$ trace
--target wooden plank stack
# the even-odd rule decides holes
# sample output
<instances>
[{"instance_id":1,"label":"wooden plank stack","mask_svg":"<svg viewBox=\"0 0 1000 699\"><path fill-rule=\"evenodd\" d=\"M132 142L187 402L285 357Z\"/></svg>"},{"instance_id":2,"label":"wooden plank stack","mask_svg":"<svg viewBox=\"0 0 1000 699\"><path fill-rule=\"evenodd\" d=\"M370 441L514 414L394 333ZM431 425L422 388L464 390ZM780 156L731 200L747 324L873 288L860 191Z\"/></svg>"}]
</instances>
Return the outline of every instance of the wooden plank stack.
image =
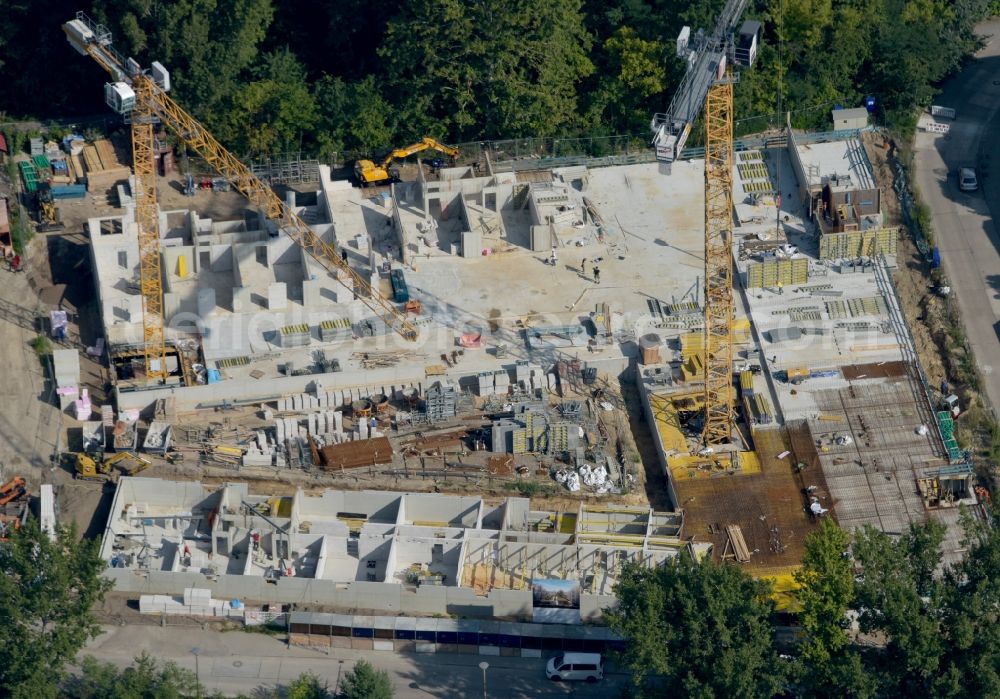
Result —
<instances>
[{"instance_id":1,"label":"wooden plank stack","mask_svg":"<svg viewBox=\"0 0 1000 699\"><path fill-rule=\"evenodd\" d=\"M127 180L130 174L130 169L118 161L112 144L106 139L101 139L84 147L82 155L83 163L86 169L87 189L89 193L104 193L120 181Z\"/></svg>"}]
</instances>

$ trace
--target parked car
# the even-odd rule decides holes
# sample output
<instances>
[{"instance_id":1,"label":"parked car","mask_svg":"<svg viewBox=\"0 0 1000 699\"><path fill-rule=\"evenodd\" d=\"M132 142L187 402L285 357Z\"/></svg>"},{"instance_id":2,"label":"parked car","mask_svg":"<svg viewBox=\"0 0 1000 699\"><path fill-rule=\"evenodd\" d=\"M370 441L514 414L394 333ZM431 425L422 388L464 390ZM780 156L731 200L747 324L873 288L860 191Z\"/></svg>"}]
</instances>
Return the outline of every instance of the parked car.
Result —
<instances>
[{"instance_id":1,"label":"parked car","mask_svg":"<svg viewBox=\"0 0 1000 699\"><path fill-rule=\"evenodd\" d=\"M571 680L593 682L603 679L603 662L600 654L591 653L566 652L555 656L548 661L546 668L546 675L548 679L556 681L563 680Z\"/></svg>"},{"instance_id":2,"label":"parked car","mask_svg":"<svg viewBox=\"0 0 1000 699\"><path fill-rule=\"evenodd\" d=\"M975 191L978 187L978 182L974 168L968 167L963 167L959 169L958 174L959 188L963 191Z\"/></svg>"}]
</instances>

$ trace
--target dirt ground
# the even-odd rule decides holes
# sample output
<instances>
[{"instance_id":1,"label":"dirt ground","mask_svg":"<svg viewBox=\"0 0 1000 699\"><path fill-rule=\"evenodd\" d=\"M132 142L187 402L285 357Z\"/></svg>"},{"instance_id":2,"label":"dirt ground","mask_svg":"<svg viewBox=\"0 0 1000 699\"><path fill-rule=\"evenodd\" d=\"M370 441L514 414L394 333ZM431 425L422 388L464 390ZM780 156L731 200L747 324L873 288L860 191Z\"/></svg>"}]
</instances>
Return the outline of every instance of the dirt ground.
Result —
<instances>
[{"instance_id":1,"label":"dirt ground","mask_svg":"<svg viewBox=\"0 0 1000 699\"><path fill-rule=\"evenodd\" d=\"M882 191L882 206L887 226L903 226L898 243L897 254L897 269L894 278L904 313L914 338L917 354L930 384L936 387L947 377L940 348L934 339L926 317L925 309L928 303L933 303L929 266L918 251L911 235L905 226L899 201L893 189L894 172L888 158L889 153L882 135L865 132L863 139L867 154L875 172L876 180Z\"/></svg>"},{"instance_id":2,"label":"dirt ground","mask_svg":"<svg viewBox=\"0 0 1000 699\"><path fill-rule=\"evenodd\" d=\"M966 411L956 424L956 435L961 446L972 451L975 465L983 483L992 487L995 476L992 460L995 440L992 427L974 385L975 376L969 367L972 362L965 346L960 318L945 299L934 293L934 272L917 249L912 234L904 224L899 201L893 189L895 174L888 158L889 152L882 135L866 133L863 138L868 155L883 193L882 202L888 225L902 225L897 254L898 268L894 276L902 307L913 336L922 368L932 389L936 390L945 382L958 394Z\"/></svg>"},{"instance_id":3,"label":"dirt ground","mask_svg":"<svg viewBox=\"0 0 1000 699\"><path fill-rule=\"evenodd\" d=\"M255 409L245 408L214 414L180 414L175 429L175 447L185 455L182 463L170 464L158 459L144 475L164 478L195 479L216 485L235 480L246 480L256 495L292 494L298 487L310 492L326 489L374 489L472 494L494 499L525 494L539 501L539 507L575 511L581 501L652 505L659 510L670 508L651 437L644 426L638 423L642 413L637 394L623 398L617 377L600 377L603 399L617 407L612 411L595 410L607 441L607 452L622 461L634 476L630 490L620 494L571 493L552 479L550 471L562 465L549 457L514 455L512 471L493 475L486 467L493 454L487 451L471 451L468 443L443 433L456 433L488 425L481 410L468 410L449 422L429 428L401 427L399 431L387 431L396 453L392 464L351 469L341 473L324 471L317 468L239 468L207 459L201 454L207 443L237 444L249 438L253 430L269 426ZM413 449L416 441L432 434L445 437L442 447ZM188 444L184 433L213 428L213 437L208 442L197 436ZM567 392L566 399L586 399L586 395ZM661 479L650 487L649 474ZM519 474L514 469L526 465L527 471ZM647 464L645 474L636 459Z\"/></svg>"},{"instance_id":4,"label":"dirt ground","mask_svg":"<svg viewBox=\"0 0 1000 699\"><path fill-rule=\"evenodd\" d=\"M69 463L58 455L79 448L79 422L58 409L46 368L29 346L44 327L49 310L66 310L70 320L68 339L55 347L78 348L81 359L81 385L86 386L98 405L107 401L110 377L106 368L86 355L86 347L94 345L103 332L91 269L86 224L88 218L120 214L114 189L80 199L58 201L63 230L35 235L26 254L25 274L1 273L10 277L0 287L0 340L10 347L21 347L15 357L8 357L8 369L0 379L0 392L7 401L7 415L18 419L0 417L0 468L5 479L15 474L27 477L31 494L37 495L40 483L55 485L58 520L75 523L82 536L99 537L103 532L114 488L99 482L75 480ZM609 453L619 459L633 476L630 491L619 495L571 494L548 475L553 460L527 456L516 459L530 468L526 474L491 475L481 468L488 452L444 453L437 468L447 461L471 466L445 476L424 477L400 475L399 463L385 468L395 474L358 470L340 475L314 471L235 470L220 464L203 464L196 448L187 448L184 463L172 464L156 459L144 476L199 480L211 485L244 478L259 494L285 494L301 487L307 490L367 488L472 493L493 499L514 495L532 495L545 509L576 511L581 501L620 502L670 510L664 475L648 427L644 422L638 393L631 381L601 375L602 398L616 406L611 412L593 408ZM193 209L216 220L236 220L255 215L242 194L198 189L194 197L184 196L184 176L178 172L159 180L158 195L162 209ZM180 416L182 420L241 428L243 437L264 424L258 415L249 411L218 415ZM131 163L127 139L121 133L112 138L121 163ZM317 186L313 182L295 188L307 199ZM458 428L474 424L467 419L455 421ZM589 398L589 393L566 398ZM428 457L427 469L436 468ZM238 442L239 429L231 434Z\"/></svg>"}]
</instances>

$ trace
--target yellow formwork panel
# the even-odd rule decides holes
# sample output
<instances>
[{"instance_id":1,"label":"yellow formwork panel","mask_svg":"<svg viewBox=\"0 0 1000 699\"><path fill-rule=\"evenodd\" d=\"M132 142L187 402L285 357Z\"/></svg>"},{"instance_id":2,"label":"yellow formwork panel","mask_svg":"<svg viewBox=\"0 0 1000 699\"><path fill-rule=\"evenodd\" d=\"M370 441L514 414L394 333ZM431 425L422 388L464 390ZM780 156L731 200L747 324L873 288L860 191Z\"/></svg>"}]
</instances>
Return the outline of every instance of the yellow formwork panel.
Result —
<instances>
[{"instance_id":1,"label":"yellow formwork panel","mask_svg":"<svg viewBox=\"0 0 1000 699\"><path fill-rule=\"evenodd\" d=\"M802 610L796 594L800 587L794 576L801 566L789 566L789 567L769 569L753 573L754 577L771 582L772 586L771 598L775 601L777 610L783 612L797 612Z\"/></svg>"},{"instance_id":2,"label":"yellow formwork panel","mask_svg":"<svg viewBox=\"0 0 1000 699\"><path fill-rule=\"evenodd\" d=\"M577 517L577 513L559 513L557 520L557 529L559 533L568 534L572 534L576 531Z\"/></svg>"},{"instance_id":3,"label":"yellow formwork panel","mask_svg":"<svg viewBox=\"0 0 1000 699\"><path fill-rule=\"evenodd\" d=\"M753 474L758 474L762 472L761 462L757 454L752 451L744 451L740 453L740 464L741 472L748 475Z\"/></svg>"},{"instance_id":4,"label":"yellow formwork panel","mask_svg":"<svg viewBox=\"0 0 1000 699\"><path fill-rule=\"evenodd\" d=\"M734 342L739 343L745 343L750 341L750 337L751 321L747 318L739 318L734 321L733 326Z\"/></svg>"},{"instance_id":5,"label":"yellow formwork panel","mask_svg":"<svg viewBox=\"0 0 1000 699\"><path fill-rule=\"evenodd\" d=\"M680 426L678 414L673 398L656 395L652 395L650 400L654 418L664 451L668 453L672 451L686 452L688 448L687 442Z\"/></svg>"},{"instance_id":6,"label":"yellow formwork panel","mask_svg":"<svg viewBox=\"0 0 1000 699\"><path fill-rule=\"evenodd\" d=\"M820 239L820 259L834 259L849 258L861 256L876 256L882 254L895 254L897 250L897 244L899 233L899 227L887 228L824 234Z\"/></svg>"}]
</instances>

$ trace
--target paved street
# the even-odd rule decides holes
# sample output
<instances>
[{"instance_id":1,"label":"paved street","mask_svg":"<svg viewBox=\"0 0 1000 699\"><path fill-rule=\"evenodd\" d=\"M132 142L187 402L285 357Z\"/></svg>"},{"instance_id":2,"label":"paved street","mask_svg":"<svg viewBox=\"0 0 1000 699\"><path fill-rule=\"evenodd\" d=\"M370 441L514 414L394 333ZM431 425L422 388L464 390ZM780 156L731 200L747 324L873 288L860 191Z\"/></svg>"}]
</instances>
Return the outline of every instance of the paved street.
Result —
<instances>
[{"instance_id":1,"label":"paved street","mask_svg":"<svg viewBox=\"0 0 1000 699\"><path fill-rule=\"evenodd\" d=\"M549 682L544 675L544 660L452 654L409 654L331 649L331 655L305 648L287 648L284 642L265 635L235 631L224 633L182 627L134 626L110 627L83 652L125 668L143 649L163 661L171 660L193 671L197 669L193 649L199 649L197 667L202 683L209 689L231 695L239 693L250 695L259 688L271 688L310 670L327 681L331 689L336 686L339 675L349 670L362 657L390 674L398 698L423 697L464 699L482 696L482 672L477 665L484 660L490 663L487 672L487 692L490 699L533 697L615 697L627 681L622 674L611 674L598 684Z\"/></svg>"},{"instance_id":2,"label":"paved street","mask_svg":"<svg viewBox=\"0 0 1000 699\"><path fill-rule=\"evenodd\" d=\"M919 132L915 141L915 173L917 189L932 212L934 229L944 268L959 303L969 339L985 379L987 395L995 408L1000 409L1000 237L996 226L1000 216L1000 47L1000 20L995 19L978 26L979 33L986 36L988 44L956 77L947 83L936 104L957 109L957 119L946 136ZM977 165L981 187L978 192L966 193L958 190L956 168L969 165Z\"/></svg>"}]
</instances>

